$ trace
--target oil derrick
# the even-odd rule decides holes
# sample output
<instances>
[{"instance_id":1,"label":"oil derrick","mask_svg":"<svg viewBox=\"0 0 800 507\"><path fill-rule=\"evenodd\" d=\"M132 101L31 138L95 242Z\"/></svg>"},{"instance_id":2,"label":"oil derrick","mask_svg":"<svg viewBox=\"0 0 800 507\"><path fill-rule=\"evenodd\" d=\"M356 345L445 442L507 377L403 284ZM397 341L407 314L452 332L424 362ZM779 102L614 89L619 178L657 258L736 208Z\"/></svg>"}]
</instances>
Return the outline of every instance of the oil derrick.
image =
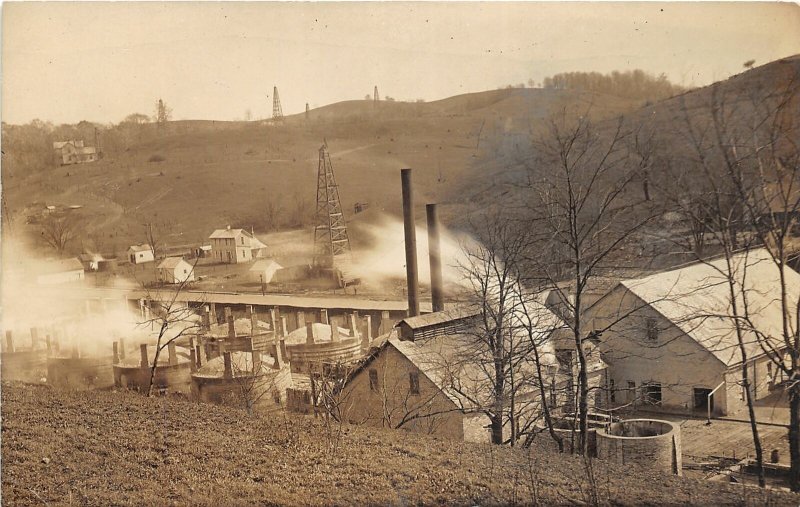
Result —
<instances>
[{"instance_id":1,"label":"oil derrick","mask_svg":"<svg viewBox=\"0 0 800 507\"><path fill-rule=\"evenodd\" d=\"M279 96L277 87L275 86L273 90L273 120L283 120L283 115Z\"/></svg>"},{"instance_id":2,"label":"oil derrick","mask_svg":"<svg viewBox=\"0 0 800 507\"><path fill-rule=\"evenodd\" d=\"M379 99L378 89L377 84L374 88L373 101L378 103Z\"/></svg>"},{"instance_id":3,"label":"oil derrick","mask_svg":"<svg viewBox=\"0 0 800 507\"><path fill-rule=\"evenodd\" d=\"M351 260L351 248L345 220L340 201L338 189L326 143L319 150L316 220L314 238L314 265L318 268L334 268L339 270L341 274L343 285L348 281L347 271Z\"/></svg>"}]
</instances>

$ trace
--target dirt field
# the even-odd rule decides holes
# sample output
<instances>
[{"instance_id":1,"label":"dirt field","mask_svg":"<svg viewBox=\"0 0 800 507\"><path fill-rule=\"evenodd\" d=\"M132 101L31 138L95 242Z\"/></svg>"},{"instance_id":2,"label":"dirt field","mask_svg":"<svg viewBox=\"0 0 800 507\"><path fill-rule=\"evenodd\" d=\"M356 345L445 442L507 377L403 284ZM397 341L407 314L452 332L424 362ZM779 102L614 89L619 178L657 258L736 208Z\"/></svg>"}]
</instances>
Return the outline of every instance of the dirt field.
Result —
<instances>
[{"instance_id":1,"label":"dirt field","mask_svg":"<svg viewBox=\"0 0 800 507\"><path fill-rule=\"evenodd\" d=\"M115 392L60 393L45 386L2 383L2 489L4 505L249 505L265 503L287 505L392 505L425 504L470 505L515 504L581 504L591 501L592 491L603 504L646 505L684 504L713 505L797 505L800 497L774 492L765 498L757 489L654 475L645 470L609 468L597 461L593 462L595 485L592 489L582 460L537 449L530 454L512 449L445 441L398 431L384 431L348 426L328 428L313 417L275 415L253 418L240 411L171 398L147 399L133 393Z\"/></svg>"}]
</instances>

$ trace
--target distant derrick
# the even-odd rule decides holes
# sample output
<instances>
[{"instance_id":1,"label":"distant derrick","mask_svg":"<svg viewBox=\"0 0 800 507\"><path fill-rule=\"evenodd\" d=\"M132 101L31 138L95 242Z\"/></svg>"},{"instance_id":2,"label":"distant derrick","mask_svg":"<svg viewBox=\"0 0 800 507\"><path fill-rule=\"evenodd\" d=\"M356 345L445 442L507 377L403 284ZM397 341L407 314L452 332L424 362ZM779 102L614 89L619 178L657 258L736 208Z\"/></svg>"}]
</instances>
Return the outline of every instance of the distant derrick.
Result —
<instances>
[{"instance_id":1,"label":"distant derrick","mask_svg":"<svg viewBox=\"0 0 800 507\"><path fill-rule=\"evenodd\" d=\"M273 120L283 120L283 115L279 95L276 85L273 90L273 117L272 115Z\"/></svg>"},{"instance_id":2,"label":"distant derrick","mask_svg":"<svg viewBox=\"0 0 800 507\"><path fill-rule=\"evenodd\" d=\"M379 99L378 89L377 84L374 88L373 101L378 103Z\"/></svg>"},{"instance_id":3,"label":"distant derrick","mask_svg":"<svg viewBox=\"0 0 800 507\"><path fill-rule=\"evenodd\" d=\"M345 220L340 201L339 194L327 146L323 145L319 150L316 220L314 238L314 266L320 268L338 268L344 277L351 260L351 248Z\"/></svg>"}]
</instances>

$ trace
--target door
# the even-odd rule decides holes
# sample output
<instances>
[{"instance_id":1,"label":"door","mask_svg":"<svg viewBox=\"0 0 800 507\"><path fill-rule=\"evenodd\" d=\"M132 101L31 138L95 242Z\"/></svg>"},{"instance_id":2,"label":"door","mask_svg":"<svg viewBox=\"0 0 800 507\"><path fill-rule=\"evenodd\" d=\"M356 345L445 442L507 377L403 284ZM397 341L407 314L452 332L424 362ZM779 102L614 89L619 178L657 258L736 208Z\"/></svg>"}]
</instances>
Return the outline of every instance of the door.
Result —
<instances>
[{"instance_id":1,"label":"door","mask_svg":"<svg viewBox=\"0 0 800 507\"><path fill-rule=\"evenodd\" d=\"M710 403L711 411L714 412L714 398L711 394L712 390L708 388L693 388L693 395L694 401L693 406L694 410L703 411L707 410L709 402L709 396L710 394Z\"/></svg>"}]
</instances>

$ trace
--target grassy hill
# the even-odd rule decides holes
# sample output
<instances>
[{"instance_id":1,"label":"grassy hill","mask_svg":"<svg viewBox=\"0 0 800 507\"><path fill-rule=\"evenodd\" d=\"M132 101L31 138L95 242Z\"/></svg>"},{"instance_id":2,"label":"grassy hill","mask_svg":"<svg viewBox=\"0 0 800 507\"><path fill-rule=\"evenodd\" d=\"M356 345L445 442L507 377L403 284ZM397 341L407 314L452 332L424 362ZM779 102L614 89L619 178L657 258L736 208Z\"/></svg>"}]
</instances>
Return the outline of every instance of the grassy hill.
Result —
<instances>
[{"instance_id":1,"label":"grassy hill","mask_svg":"<svg viewBox=\"0 0 800 507\"><path fill-rule=\"evenodd\" d=\"M525 450L447 441L410 433L353 426L327 427L319 418L279 414L251 418L242 411L170 398L147 398L128 392L58 392L46 386L2 383L2 503L9 505L189 505L419 505L587 504L593 502L617 505L797 505L799 496L656 474L644 469L614 467L597 460L592 462L593 481L589 480L584 462L576 457L557 454L543 448Z\"/></svg>"},{"instance_id":2,"label":"grassy hill","mask_svg":"<svg viewBox=\"0 0 800 507\"><path fill-rule=\"evenodd\" d=\"M345 212L351 220L354 202L369 202L372 208L399 215L400 205L399 168L414 167L418 203L459 200L464 196L451 192L483 153L510 139L526 137L532 125L568 104L595 102L594 115L605 117L633 110L640 102L565 90L508 89L462 95L430 103L347 101L315 109L308 114L289 116L283 123L184 121L171 123L160 132L153 124L132 138L128 147L95 163L76 166L53 167L29 174L4 173L3 187L9 207L18 217L40 212L45 205L81 205L88 222L84 232L104 239L97 249L125 249L131 242L144 240L142 222L161 222L171 245L202 242L212 230L229 224L265 232L269 202L275 202L286 225L308 219L315 207L318 149L324 140L328 143Z\"/></svg>"}]
</instances>

